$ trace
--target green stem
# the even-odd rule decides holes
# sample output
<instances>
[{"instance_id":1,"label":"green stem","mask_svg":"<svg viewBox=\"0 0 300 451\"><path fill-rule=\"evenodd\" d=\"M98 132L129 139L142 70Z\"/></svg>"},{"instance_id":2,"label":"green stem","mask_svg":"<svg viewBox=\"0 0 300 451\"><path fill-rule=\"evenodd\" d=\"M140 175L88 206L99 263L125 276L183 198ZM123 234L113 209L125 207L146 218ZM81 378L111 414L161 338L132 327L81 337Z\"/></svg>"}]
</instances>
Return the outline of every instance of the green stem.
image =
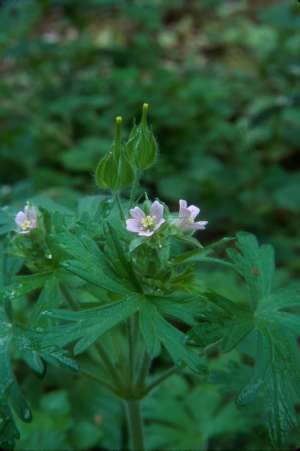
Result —
<instances>
[{"instance_id":1,"label":"green stem","mask_svg":"<svg viewBox=\"0 0 300 451\"><path fill-rule=\"evenodd\" d=\"M130 197L130 205L132 206L135 200L135 195L139 185L139 175L140 174L136 173L134 179L131 190Z\"/></svg>"},{"instance_id":2,"label":"green stem","mask_svg":"<svg viewBox=\"0 0 300 451\"><path fill-rule=\"evenodd\" d=\"M145 389L143 393L143 397L147 396L152 390L164 381L178 370L178 367L174 366L173 366L162 374L147 387Z\"/></svg>"},{"instance_id":3,"label":"green stem","mask_svg":"<svg viewBox=\"0 0 300 451\"><path fill-rule=\"evenodd\" d=\"M126 404L126 409L128 429L130 438L131 450L134 451L144 451L144 439L143 424L141 412L141 405L139 400L128 400L124 403Z\"/></svg>"},{"instance_id":4,"label":"green stem","mask_svg":"<svg viewBox=\"0 0 300 451\"><path fill-rule=\"evenodd\" d=\"M132 387L132 383L134 374L134 344L133 331L133 327L132 318L129 318L127 321L128 338L128 342L129 366L129 378L128 385Z\"/></svg>"},{"instance_id":5,"label":"green stem","mask_svg":"<svg viewBox=\"0 0 300 451\"><path fill-rule=\"evenodd\" d=\"M137 378L136 385L137 388L141 390L142 387L144 387L145 381L148 374L150 365L151 363L151 359L147 351L145 349L144 354L142 360Z\"/></svg>"},{"instance_id":6,"label":"green stem","mask_svg":"<svg viewBox=\"0 0 300 451\"><path fill-rule=\"evenodd\" d=\"M126 216L122 206L120 198L119 193L115 193L114 198L116 202L119 209L120 215L122 219L123 222L127 221L126 220Z\"/></svg>"}]
</instances>

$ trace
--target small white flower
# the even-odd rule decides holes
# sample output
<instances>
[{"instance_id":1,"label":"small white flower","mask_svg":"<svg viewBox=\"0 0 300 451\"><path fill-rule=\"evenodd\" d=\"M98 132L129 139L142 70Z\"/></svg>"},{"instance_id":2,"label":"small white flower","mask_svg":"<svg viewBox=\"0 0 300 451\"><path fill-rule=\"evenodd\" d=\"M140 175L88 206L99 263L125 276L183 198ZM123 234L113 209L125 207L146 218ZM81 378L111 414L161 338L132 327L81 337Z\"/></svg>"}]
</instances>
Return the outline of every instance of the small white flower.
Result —
<instances>
[{"instance_id":1,"label":"small white flower","mask_svg":"<svg viewBox=\"0 0 300 451\"><path fill-rule=\"evenodd\" d=\"M15 218L15 222L18 227L18 232L21 234L26 234L31 233L29 232L37 227L37 212L35 208L31 206L27 203L24 209L24 211L19 211L16 216Z\"/></svg>"},{"instance_id":2,"label":"small white flower","mask_svg":"<svg viewBox=\"0 0 300 451\"><path fill-rule=\"evenodd\" d=\"M176 226L181 229L187 231L204 230L208 222L209 221L194 221L200 212L199 208L193 205L187 206L187 202L184 200L179 200L179 213L178 218L175 222Z\"/></svg>"},{"instance_id":3,"label":"small white flower","mask_svg":"<svg viewBox=\"0 0 300 451\"><path fill-rule=\"evenodd\" d=\"M131 218L126 220L126 226L127 230L133 233L136 233L140 236L145 236L149 237L155 233L165 221L163 217L163 213L164 209L163 205L156 201L151 204L151 206L149 215L146 215L144 211L140 208L136 207L130 210Z\"/></svg>"}]
</instances>

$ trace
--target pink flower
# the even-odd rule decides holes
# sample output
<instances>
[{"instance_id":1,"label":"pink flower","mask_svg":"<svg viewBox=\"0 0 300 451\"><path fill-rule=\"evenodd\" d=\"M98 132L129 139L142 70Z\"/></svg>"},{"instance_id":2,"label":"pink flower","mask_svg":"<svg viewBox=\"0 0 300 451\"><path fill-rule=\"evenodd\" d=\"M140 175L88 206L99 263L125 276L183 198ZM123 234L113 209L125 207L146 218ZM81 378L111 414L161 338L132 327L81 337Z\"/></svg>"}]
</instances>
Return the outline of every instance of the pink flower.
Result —
<instances>
[{"instance_id":1,"label":"pink flower","mask_svg":"<svg viewBox=\"0 0 300 451\"><path fill-rule=\"evenodd\" d=\"M187 202L184 200L179 200L179 214L178 218L175 223L179 228L185 231L204 230L206 225L207 225L208 221L199 221L195 222L196 218L200 212L199 208L193 205L187 206Z\"/></svg>"},{"instance_id":2,"label":"pink flower","mask_svg":"<svg viewBox=\"0 0 300 451\"><path fill-rule=\"evenodd\" d=\"M136 233L140 236L145 236L149 237L155 233L165 221L164 217L163 219L164 206L157 201L154 201L151 206L149 215L146 215L144 211L140 208L136 207L130 210L131 218L126 220L126 226L127 230L131 232Z\"/></svg>"},{"instance_id":3,"label":"pink flower","mask_svg":"<svg viewBox=\"0 0 300 451\"><path fill-rule=\"evenodd\" d=\"M28 202L23 210L25 211L19 211L16 216L15 218L15 222L17 225L19 229L19 233L22 234L26 234L31 233L29 232L37 227L37 212L35 208L30 206Z\"/></svg>"}]
</instances>

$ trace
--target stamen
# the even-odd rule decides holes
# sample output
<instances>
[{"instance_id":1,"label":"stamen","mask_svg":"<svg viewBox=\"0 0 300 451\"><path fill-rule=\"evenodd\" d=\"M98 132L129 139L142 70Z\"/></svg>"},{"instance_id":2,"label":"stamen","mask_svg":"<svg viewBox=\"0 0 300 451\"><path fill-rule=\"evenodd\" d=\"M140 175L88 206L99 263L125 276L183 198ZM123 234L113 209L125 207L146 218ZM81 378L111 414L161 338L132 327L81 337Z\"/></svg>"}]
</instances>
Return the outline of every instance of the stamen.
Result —
<instances>
[{"instance_id":1,"label":"stamen","mask_svg":"<svg viewBox=\"0 0 300 451\"><path fill-rule=\"evenodd\" d=\"M155 224L155 217L148 215L149 216L145 216L141 221L141 224L144 230L152 230L154 228Z\"/></svg>"}]
</instances>

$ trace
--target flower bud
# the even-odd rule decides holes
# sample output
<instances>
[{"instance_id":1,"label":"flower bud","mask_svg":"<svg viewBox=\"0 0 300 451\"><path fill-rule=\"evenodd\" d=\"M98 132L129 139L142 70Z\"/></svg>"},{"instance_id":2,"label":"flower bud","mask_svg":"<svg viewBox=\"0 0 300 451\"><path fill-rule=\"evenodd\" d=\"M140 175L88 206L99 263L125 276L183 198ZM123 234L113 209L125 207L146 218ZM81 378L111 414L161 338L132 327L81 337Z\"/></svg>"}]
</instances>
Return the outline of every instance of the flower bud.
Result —
<instances>
[{"instance_id":1,"label":"flower bud","mask_svg":"<svg viewBox=\"0 0 300 451\"><path fill-rule=\"evenodd\" d=\"M155 163L157 156L157 143L151 129L148 127L147 117L149 106L146 102L143 106L142 118L140 123L138 126L134 124L133 128L130 134L129 139L126 145L126 153L130 161L133 166L140 170L144 170L149 168Z\"/></svg>"},{"instance_id":2,"label":"flower bud","mask_svg":"<svg viewBox=\"0 0 300 451\"><path fill-rule=\"evenodd\" d=\"M109 189L115 192L131 184L134 178L134 172L132 167L125 154L121 139L121 129L122 119L119 115L116 120L115 136L111 151L100 160L96 169L96 183L100 188Z\"/></svg>"}]
</instances>

